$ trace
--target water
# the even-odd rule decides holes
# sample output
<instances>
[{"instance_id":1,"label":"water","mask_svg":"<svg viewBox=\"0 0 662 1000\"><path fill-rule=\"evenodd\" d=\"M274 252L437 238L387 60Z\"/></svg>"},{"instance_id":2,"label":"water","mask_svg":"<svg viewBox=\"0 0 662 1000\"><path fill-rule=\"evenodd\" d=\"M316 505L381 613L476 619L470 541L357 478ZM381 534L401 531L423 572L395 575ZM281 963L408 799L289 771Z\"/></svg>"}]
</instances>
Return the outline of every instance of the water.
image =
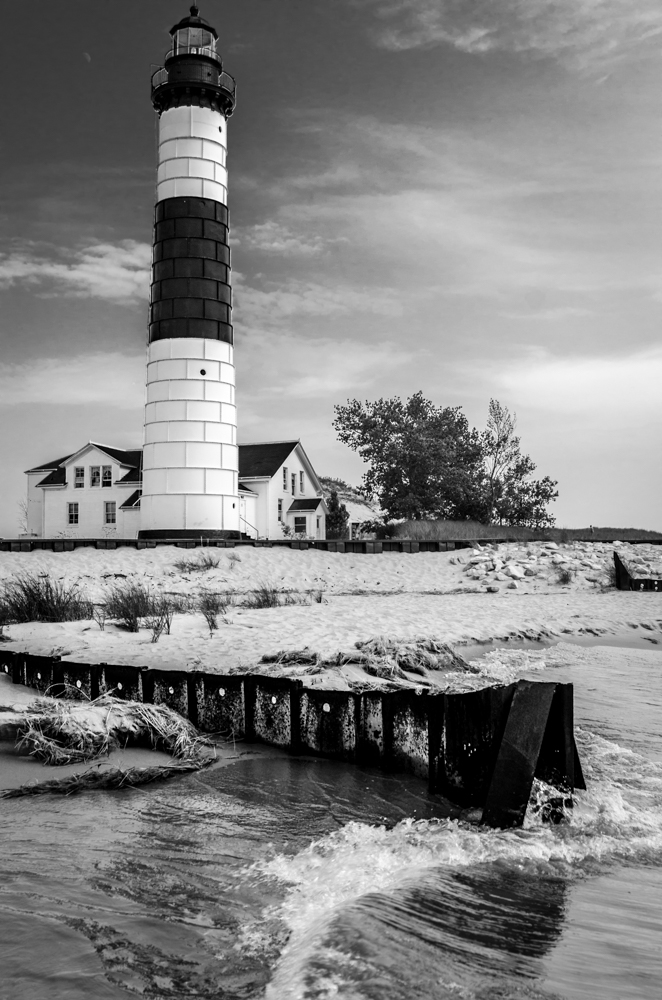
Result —
<instances>
[{"instance_id":1,"label":"water","mask_svg":"<svg viewBox=\"0 0 662 1000\"><path fill-rule=\"evenodd\" d=\"M276 751L239 746L224 767L142 789L61 799L51 796L0 801L0 1000L114 1000L134 996L157 998L405 1000L540 998L637 1000L660 996L662 921L662 657L654 651L585 650L566 646L557 650L490 652L493 673L527 665L533 677L575 681L578 742L589 790L578 795L567 824L548 828L531 812L522 831L486 831L450 814L443 802L429 798L423 783L326 761L292 759Z\"/></svg>"}]
</instances>

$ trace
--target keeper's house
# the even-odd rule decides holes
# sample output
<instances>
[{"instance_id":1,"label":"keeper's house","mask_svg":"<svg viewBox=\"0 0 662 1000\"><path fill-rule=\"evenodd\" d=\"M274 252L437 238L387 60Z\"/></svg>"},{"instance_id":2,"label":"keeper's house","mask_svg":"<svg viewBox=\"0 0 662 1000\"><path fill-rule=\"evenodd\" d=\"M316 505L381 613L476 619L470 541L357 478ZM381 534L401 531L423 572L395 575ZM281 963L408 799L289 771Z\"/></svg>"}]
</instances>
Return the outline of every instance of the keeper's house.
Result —
<instances>
[{"instance_id":1,"label":"keeper's house","mask_svg":"<svg viewBox=\"0 0 662 1000\"><path fill-rule=\"evenodd\" d=\"M122 450L93 442L89 442L75 453L28 470L28 499L27 533L33 537L136 538L140 529L140 507L142 467L142 450ZM278 539L289 535L323 540L326 536L326 507L320 483L300 441L285 441L239 445L239 495L241 532L245 537Z\"/></svg>"}]
</instances>

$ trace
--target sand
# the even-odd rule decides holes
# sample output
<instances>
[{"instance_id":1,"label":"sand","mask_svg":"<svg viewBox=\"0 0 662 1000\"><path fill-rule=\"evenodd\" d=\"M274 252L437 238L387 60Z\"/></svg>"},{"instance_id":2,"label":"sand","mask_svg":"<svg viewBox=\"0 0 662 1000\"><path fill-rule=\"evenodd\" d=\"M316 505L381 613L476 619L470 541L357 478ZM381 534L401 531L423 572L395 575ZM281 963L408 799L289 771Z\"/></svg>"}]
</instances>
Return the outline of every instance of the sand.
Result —
<instances>
[{"instance_id":1,"label":"sand","mask_svg":"<svg viewBox=\"0 0 662 1000\"><path fill-rule=\"evenodd\" d=\"M56 654L72 660L224 672L252 669L305 676L306 684L344 688L363 673L352 666L311 675L303 669L259 664L263 655L307 647L325 656L352 650L355 643L379 635L395 638L434 637L455 646L504 638L557 640L575 636L632 637L632 643L662 649L662 595L616 591L608 582L614 546L605 544L510 543L493 547L460 550L454 553L391 553L364 555L268 548L209 551L219 564L207 572L196 568L203 552L166 546L151 550L98 551L90 548L67 553L0 553L0 582L25 572L41 573L70 584L76 582L90 599L101 603L109 585L137 579L157 593L193 597L204 591L233 591L236 599L263 583L291 593L305 604L258 610L233 607L219 619L219 629L211 634L200 612L175 615L171 632L153 643L147 628L132 634L109 622L102 631L94 621L13 625L5 630L8 648L43 654ZM654 571L662 553L657 546L618 546L624 561L639 565L638 576ZM435 684L443 682L434 672L425 681Z\"/></svg>"}]
</instances>

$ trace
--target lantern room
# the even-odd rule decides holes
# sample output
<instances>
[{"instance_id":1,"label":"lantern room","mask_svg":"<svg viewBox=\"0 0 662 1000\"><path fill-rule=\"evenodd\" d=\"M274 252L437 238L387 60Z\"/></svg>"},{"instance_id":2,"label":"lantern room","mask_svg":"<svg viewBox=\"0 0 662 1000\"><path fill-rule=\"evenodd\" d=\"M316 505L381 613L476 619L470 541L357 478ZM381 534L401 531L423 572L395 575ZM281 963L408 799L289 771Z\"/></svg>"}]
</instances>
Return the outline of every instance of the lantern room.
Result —
<instances>
[{"instance_id":1,"label":"lantern room","mask_svg":"<svg viewBox=\"0 0 662 1000\"><path fill-rule=\"evenodd\" d=\"M166 58L166 62L171 58L179 56L200 56L212 59L220 64L221 60L216 50L218 35L214 28L199 16L199 9L195 5L190 8L190 16L185 18L172 28L170 32L172 39L172 49Z\"/></svg>"}]
</instances>

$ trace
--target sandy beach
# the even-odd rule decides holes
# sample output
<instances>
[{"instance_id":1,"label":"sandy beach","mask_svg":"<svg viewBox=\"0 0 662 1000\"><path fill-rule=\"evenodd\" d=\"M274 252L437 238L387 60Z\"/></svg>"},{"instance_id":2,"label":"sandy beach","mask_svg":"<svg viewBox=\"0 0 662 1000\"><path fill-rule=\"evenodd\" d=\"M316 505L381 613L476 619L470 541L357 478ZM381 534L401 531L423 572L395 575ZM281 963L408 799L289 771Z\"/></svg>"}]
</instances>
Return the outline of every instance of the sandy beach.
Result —
<instances>
[{"instance_id":1,"label":"sandy beach","mask_svg":"<svg viewBox=\"0 0 662 1000\"><path fill-rule=\"evenodd\" d=\"M461 653L464 646L496 640L579 640L634 646L662 653L662 605L659 594L620 592L609 585L614 546L606 544L507 543L498 546L434 553L364 555L250 547L208 552L165 546L145 551L78 549L70 553L0 553L0 583L25 573L44 575L69 585L77 582L86 598L101 604L110 586L138 580L157 594L195 600L204 592L231 593L233 602L212 633L199 611L175 614L170 635L163 634L155 644L148 629L132 633L109 621L103 630L93 621L10 625L6 630L7 647L85 662L129 663L168 669L195 669L217 672L249 670L305 675L307 684L342 688L362 674L352 665L309 675L304 668L261 663L262 656L307 648L325 657L352 650L356 643L380 636L401 641L423 636L451 644ZM619 545L618 552L640 577L659 571L660 550L653 545ZM263 583L302 603L258 610L235 606ZM218 563L208 570L199 569L204 555ZM435 671L425 679L432 684L444 683Z\"/></svg>"}]
</instances>

